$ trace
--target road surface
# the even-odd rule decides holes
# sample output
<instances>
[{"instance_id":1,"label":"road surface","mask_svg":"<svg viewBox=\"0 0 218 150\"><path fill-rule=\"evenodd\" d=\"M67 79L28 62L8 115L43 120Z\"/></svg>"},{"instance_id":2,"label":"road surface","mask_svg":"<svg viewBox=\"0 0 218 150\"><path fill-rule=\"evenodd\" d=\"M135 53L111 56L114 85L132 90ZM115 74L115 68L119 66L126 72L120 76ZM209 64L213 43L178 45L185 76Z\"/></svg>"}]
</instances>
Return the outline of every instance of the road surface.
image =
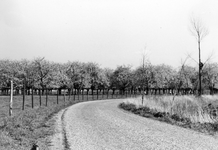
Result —
<instances>
[{"instance_id":1,"label":"road surface","mask_svg":"<svg viewBox=\"0 0 218 150\"><path fill-rule=\"evenodd\" d=\"M105 100L103 101L94 101L79 103L68 108L59 113L57 117L57 123L56 128L61 132L57 132L57 135L53 137L51 149L76 150L218 150L218 139L214 137L176 126L171 125L166 123L150 119L135 115L118 108L118 104L124 100Z\"/></svg>"}]
</instances>

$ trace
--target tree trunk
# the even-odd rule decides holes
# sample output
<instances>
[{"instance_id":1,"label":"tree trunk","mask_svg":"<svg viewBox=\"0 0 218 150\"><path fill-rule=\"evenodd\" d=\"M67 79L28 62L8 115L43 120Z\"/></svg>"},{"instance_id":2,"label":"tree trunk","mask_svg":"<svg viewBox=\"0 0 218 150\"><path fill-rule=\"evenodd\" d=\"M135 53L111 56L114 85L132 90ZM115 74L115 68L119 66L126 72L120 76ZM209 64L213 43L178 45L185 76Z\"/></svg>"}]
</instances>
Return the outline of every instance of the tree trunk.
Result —
<instances>
[{"instance_id":1,"label":"tree trunk","mask_svg":"<svg viewBox=\"0 0 218 150\"><path fill-rule=\"evenodd\" d=\"M68 93L69 97L68 95L68 101L70 101L71 95L71 88L68 89Z\"/></svg>"},{"instance_id":2,"label":"tree trunk","mask_svg":"<svg viewBox=\"0 0 218 150\"><path fill-rule=\"evenodd\" d=\"M58 89L59 95L62 95L62 88L60 88Z\"/></svg>"},{"instance_id":3,"label":"tree trunk","mask_svg":"<svg viewBox=\"0 0 218 150\"><path fill-rule=\"evenodd\" d=\"M64 89L64 105L66 101L66 94Z\"/></svg>"}]
</instances>

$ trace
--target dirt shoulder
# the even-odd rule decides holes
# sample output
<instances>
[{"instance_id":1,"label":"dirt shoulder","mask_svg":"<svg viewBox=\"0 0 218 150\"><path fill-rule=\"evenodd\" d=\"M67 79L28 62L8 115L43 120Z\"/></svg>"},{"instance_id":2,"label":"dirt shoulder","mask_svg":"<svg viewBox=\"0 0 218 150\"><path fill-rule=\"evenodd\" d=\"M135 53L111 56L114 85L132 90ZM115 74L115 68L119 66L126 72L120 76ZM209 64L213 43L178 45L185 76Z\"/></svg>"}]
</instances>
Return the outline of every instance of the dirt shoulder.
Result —
<instances>
[{"instance_id":1,"label":"dirt shoulder","mask_svg":"<svg viewBox=\"0 0 218 150\"><path fill-rule=\"evenodd\" d=\"M47 149L54 150L63 150L65 146L64 144L64 140L63 125L63 118L64 114L67 109L68 108L66 108L62 110L53 117L52 120L55 120L55 122L53 126L54 130L54 132L55 134L50 137L49 138L51 142L49 145L49 148Z\"/></svg>"}]
</instances>

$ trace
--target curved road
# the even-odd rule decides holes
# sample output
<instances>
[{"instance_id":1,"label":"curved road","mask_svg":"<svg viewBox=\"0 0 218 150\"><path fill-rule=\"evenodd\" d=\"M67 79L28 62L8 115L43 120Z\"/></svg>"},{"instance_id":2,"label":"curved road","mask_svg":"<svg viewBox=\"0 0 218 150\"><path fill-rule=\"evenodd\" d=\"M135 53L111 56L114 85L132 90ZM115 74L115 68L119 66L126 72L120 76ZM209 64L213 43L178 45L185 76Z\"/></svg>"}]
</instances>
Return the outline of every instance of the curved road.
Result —
<instances>
[{"instance_id":1,"label":"curved road","mask_svg":"<svg viewBox=\"0 0 218 150\"><path fill-rule=\"evenodd\" d=\"M67 139L65 143L69 147L64 149L79 150L218 150L218 139L210 136L206 135L187 129L186 129L150 119L144 118L130 113L120 109L116 106L124 100L107 100L103 101L97 101L80 103L72 106L68 108L64 115L63 120L63 124L66 134L65 138Z\"/></svg>"}]
</instances>

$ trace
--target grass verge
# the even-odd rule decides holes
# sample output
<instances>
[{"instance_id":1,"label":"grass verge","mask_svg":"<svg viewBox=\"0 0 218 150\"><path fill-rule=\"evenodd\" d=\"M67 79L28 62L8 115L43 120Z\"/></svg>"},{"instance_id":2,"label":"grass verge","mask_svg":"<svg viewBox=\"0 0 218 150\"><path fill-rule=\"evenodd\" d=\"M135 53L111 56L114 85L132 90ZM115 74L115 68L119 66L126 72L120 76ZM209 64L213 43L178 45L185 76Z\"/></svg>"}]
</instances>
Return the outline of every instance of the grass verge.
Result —
<instances>
[{"instance_id":1,"label":"grass verge","mask_svg":"<svg viewBox=\"0 0 218 150\"><path fill-rule=\"evenodd\" d=\"M54 120L51 119L54 114L67 107L80 102L84 102L82 100L79 100L75 101L71 101L57 105L52 105L48 107L43 106L33 109L27 109L18 113L11 117L6 117L2 119L0 126L0 149L9 150L13 150L17 149L22 150L30 150L33 144L37 144L40 148L40 150L47 150L50 143L48 137L54 134Z\"/></svg>"},{"instance_id":2,"label":"grass verge","mask_svg":"<svg viewBox=\"0 0 218 150\"><path fill-rule=\"evenodd\" d=\"M182 127L187 128L204 133L212 135L217 135L218 131L218 122L216 117L217 117L214 113L214 109L217 109L216 105L215 107L216 100L210 101L205 99L200 101L200 100L196 98L191 96L189 97L177 97L177 100L180 100L180 102L175 102L177 101L172 102L171 99L172 97L168 96L152 97L150 96L145 99L144 105L141 105L139 101L142 101L139 99L141 98L128 100L120 104L119 107L125 110L141 116L143 117L150 118L168 123L174 125L176 125ZM187 101L187 98L193 102L195 102L195 103L191 103L190 101ZM183 102L186 106L180 106ZM197 119L192 119L194 118L199 118ZM194 104L196 103L199 105ZM165 100L168 99L168 101ZM163 102L166 101L166 103Z\"/></svg>"}]
</instances>

